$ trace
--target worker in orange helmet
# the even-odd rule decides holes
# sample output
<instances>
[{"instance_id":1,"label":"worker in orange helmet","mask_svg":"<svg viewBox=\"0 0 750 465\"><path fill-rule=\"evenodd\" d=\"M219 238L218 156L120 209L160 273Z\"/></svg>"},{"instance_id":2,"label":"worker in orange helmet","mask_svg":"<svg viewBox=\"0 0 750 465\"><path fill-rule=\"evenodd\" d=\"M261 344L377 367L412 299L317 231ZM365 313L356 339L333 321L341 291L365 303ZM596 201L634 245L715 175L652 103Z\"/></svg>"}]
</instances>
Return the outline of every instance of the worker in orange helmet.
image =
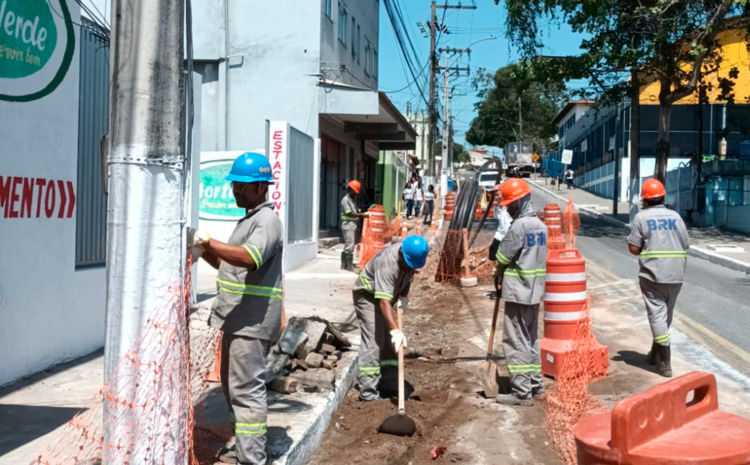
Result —
<instances>
[{"instance_id":1,"label":"worker in orange helmet","mask_svg":"<svg viewBox=\"0 0 750 465\"><path fill-rule=\"evenodd\" d=\"M638 255L640 265L639 280L653 336L652 348L648 356L648 362L656 367L657 373L665 377L672 377L671 362L670 331L674 309L683 281L690 241L685 223L678 213L665 207L666 191L662 183L654 179L648 179L642 187L643 210L637 214L631 223L631 232L628 238L629 251L634 255Z\"/></svg>"},{"instance_id":2,"label":"worker in orange helmet","mask_svg":"<svg viewBox=\"0 0 750 465\"><path fill-rule=\"evenodd\" d=\"M350 271L354 271L353 259L354 253L356 233L359 219L367 217L368 213L359 213L355 201L356 197L360 192L362 187L360 182L356 180L351 180L347 186L347 193L341 200L342 219L341 228L345 244L344 249L341 255L341 268Z\"/></svg>"},{"instance_id":3,"label":"worker in orange helmet","mask_svg":"<svg viewBox=\"0 0 750 465\"><path fill-rule=\"evenodd\" d=\"M541 362L538 335L538 322L539 306L543 298L546 275L547 237L547 227L537 218L531 199L531 188L525 180L518 178L510 178L501 185L501 206L505 207L513 220L509 230L500 243L496 256L497 263L496 289L505 301L503 340L503 348L510 378L510 393L500 394L496 397L496 402L507 405L533 405L534 400L544 400L545 392L541 371Z\"/></svg>"}]
</instances>

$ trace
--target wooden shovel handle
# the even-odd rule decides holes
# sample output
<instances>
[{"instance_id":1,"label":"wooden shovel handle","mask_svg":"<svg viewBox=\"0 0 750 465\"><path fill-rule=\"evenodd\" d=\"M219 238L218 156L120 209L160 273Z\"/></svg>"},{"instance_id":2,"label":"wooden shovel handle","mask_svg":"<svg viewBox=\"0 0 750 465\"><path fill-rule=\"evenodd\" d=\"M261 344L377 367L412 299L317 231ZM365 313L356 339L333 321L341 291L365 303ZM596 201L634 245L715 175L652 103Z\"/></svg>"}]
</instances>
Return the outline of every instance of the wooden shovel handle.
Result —
<instances>
[{"instance_id":1,"label":"wooden shovel handle","mask_svg":"<svg viewBox=\"0 0 750 465\"><path fill-rule=\"evenodd\" d=\"M499 310L500 300L499 296L496 296L495 304L490 335L486 358L487 362L491 359L493 346L494 346L494 341L496 326Z\"/></svg>"},{"instance_id":2,"label":"wooden shovel handle","mask_svg":"<svg viewBox=\"0 0 750 465\"><path fill-rule=\"evenodd\" d=\"M398 410L400 414L405 414L405 407L404 376L404 349L403 344L399 347L398 356ZM397 323L400 330L403 331L402 318L402 310L401 305L397 305Z\"/></svg>"}]
</instances>

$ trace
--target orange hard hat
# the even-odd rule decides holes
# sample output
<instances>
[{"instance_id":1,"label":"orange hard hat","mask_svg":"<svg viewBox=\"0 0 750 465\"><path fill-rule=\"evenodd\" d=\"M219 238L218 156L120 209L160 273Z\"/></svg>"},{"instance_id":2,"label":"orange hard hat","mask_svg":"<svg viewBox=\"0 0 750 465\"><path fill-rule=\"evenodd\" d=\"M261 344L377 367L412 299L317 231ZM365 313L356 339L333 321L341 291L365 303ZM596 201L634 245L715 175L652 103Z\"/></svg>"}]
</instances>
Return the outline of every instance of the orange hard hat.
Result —
<instances>
[{"instance_id":1,"label":"orange hard hat","mask_svg":"<svg viewBox=\"0 0 750 465\"><path fill-rule=\"evenodd\" d=\"M361 189L361 184L358 180L353 180L348 183L348 187L352 189L356 194L359 194Z\"/></svg>"},{"instance_id":2,"label":"orange hard hat","mask_svg":"<svg viewBox=\"0 0 750 465\"><path fill-rule=\"evenodd\" d=\"M502 184L501 191L502 197L501 206L507 206L512 203L531 193L531 189L529 185L525 180L518 178L510 178Z\"/></svg>"},{"instance_id":3,"label":"orange hard hat","mask_svg":"<svg viewBox=\"0 0 750 465\"><path fill-rule=\"evenodd\" d=\"M666 195L666 191L663 184L659 181L655 179L649 179L643 183L642 188L642 199L653 199L667 196Z\"/></svg>"}]
</instances>

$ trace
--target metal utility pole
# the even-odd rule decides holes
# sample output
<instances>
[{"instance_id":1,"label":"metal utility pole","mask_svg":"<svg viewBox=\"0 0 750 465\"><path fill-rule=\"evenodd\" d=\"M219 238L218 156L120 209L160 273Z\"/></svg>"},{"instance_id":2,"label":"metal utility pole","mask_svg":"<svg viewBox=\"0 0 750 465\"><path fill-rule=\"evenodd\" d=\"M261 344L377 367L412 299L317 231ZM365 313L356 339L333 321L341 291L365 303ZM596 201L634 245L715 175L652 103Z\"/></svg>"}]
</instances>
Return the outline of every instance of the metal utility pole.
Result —
<instances>
[{"instance_id":1,"label":"metal utility pole","mask_svg":"<svg viewBox=\"0 0 750 465\"><path fill-rule=\"evenodd\" d=\"M435 161L434 145L437 121L436 98L436 76L438 72L438 58L436 54L436 35L438 27L436 10L439 8L444 10L453 9L461 9L474 10L478 8L474 5L448 5L447 3L443 5L437 5L435 0L432 0L431 5L430 38L430 61L429 98L429 107L430 127L428 136L429 164L430 174L434 176L438 170Z\"/></svg>"},{"instance_id":2,"label":"metal utility pole","mask_svg":"<svg viewBox=\"0 0 750 465\"><path fill-rule=\"evenodd\" d=\"M523 140L523 130L522 109L522 98L519 94L518 99L519 123L519 141L522 142Z\"/></svg>"},{"instance_id":3,"label":"metal utility pole","mask_svg":"<svg viewBox=\"0 0 750 465\"><path fill-rule=\"evenodd\" d=\"M639 155L640 141L640 81L637 68L633 68L631 72L630 107L630 183L629 206L629 218L631 222L639 211L640 193L640 159Z\"/></svg>"},{"instance_id":4,"label":"metal utility pole","mask_svg":"<svg viewBox=\"0 0 750 465\"><path fill-rule=\"evenodd\" d=\"M621 109L619 103L616 108L617 112L615 122L614 145L614 176L613 191L614 189L613 198L613 215L616 219L618 215L619 194L620 186L620 166L621 164L619 154L618 143L617 143L620 133Z\"/></svg>"}]
</instances>

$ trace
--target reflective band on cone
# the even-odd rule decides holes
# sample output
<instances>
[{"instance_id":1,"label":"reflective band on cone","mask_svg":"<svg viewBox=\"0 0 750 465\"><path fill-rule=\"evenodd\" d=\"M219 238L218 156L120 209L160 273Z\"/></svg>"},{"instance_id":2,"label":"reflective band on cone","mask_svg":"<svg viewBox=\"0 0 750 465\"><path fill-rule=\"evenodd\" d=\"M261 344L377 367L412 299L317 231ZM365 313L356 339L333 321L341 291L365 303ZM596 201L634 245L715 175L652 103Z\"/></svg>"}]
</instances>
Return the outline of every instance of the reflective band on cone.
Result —
<instances>
[{"instance_id":1,"label":"reflective band on cone","mask_svg":"<svg viewBox=\"0 0 750 465\"><path fill-rule=\"evenodd\" d=\"M587 292L583 291L584 292L558 293L544 293L544 302L574 302L585 301L587 296Z\"/></svg>"},{"instance_id":2,"label":"reflective band on cone","mask_svg":"<svg viewBox=\"0 0 750 465\"><path fill-rule=\"evenodd\" d=\"M585 271L580 273L547 273L546 278L546 282L586 282L586 275Z\"/></svg>"},{"instance_id":3,"label":"reflective band on cone","mask_svg":"<svg viewBox=\"0 0 750 465\"><path fill-rule=\"evenodd\" d=\"M582 310L577 312L560 312L562 313L554 312L545 312L544 319L554 321L576 321L583 317L584 313Z\"/></svg>"}]
</instances>

